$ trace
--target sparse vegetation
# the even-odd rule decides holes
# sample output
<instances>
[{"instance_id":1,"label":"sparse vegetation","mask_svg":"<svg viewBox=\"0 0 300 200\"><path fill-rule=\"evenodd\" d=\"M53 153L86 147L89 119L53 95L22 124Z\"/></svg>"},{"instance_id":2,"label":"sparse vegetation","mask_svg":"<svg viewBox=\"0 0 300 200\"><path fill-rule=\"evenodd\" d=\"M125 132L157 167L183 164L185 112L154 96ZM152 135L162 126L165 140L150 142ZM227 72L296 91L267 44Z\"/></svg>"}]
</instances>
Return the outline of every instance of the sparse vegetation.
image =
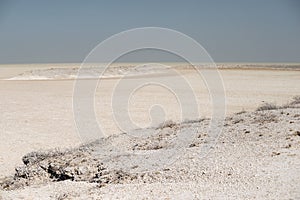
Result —
<instances>
[{"instance_id":1,"label":"sparse vegetation","mask_svg":"<svg viewBox=\"0 0 300 200\"><path fill-rule=\"evenodd\" d=\"M262 113L262 114L258 116L253 119L253 123L263 124L268 123L274 122L276 123L278 122L278 118L276 114L268 113Z\"/></svg>"},{"instance_id":2,"label":"sparse vegetation","mask_svg":"<svg viewBox=\"0 0 300 200\"><path fill-rule=\"evenodd\" d=\"M280 109L293 108L299 108L300 106L300 95L293 97L292 101L284 105L280 106L278 106L274 103L265 103L257 108L256 111L274 110Z\"/></svg>"},{"instance_id":3,"label":"sparse vegetation","mask_svg":"<svg viewBox=\"0 0 300 200\"><path fill-rule=\"evenodd\" d=\"M240 115L245 113L247 112L243 109L242 111L236 113L236 115Z\"/></svg>"},{"instance_id":4,"label":"sparse vegetation","mask_svg":"<svg viewBox=\"0 0 300 200\"><path fill-rule=\"evenodd\" d=\"M50 157L55 157L62 156L66 152L70 151L71 153L71 150L65 150L63 153L61 150L57 149L51 149L53 150L49 150L46 152L33 152L29 153L24 156L23 156L22 160L25 165L34 164L43 160Z\"/></svg>"},{"instance_id":5,"label":"sparse vegetation","mask_svg":"<svg viewBox=\"0 0 300 200\"><path fill-rule=\"evenodd\" d=\"M280 106L279 108L276 104L272 103L264 103L264 104L260 106L255 110L258 111L272 110L276 110L280 108Z\"/></svg>"},{"instance_id":6,"label":"sparse vegetation","mask_svg":"<svg viewBox=\"0 0 300 200\"><path fill-rule=\"evenodd\" d=\"M55 197L55 199L59 200L63 200L68 198L69 196L69 194L64 192L65 193L57 194Z\"/></svg>"},{"instance_id":7,"label":"sparse vegetation","mask_svg":"<svg viewBox=\"0 0 300 200\"><path fill-rule=\"evenodd\" d=\"M172 128L178 125L177 123L171 120L168 120L160 124L157 128L157 129Z\"/></svg>"},{"instance_id":8,"label":"sparse vegetation","mask_svg":"<svg viewBox=\"0 0 300 200\"><path fill-rule=\"evenodd\" d=\"M202 118L198 119L187 119L183 121L184 124L195 123L199 123L205 120L205 118Z\"/></svg>"},{"instance_id":9,"label":"sparse vegetation","mask_svg":"<svg viewBox=\"0 0 300 200\"><path fill-rule=\"evenodd\" d=\"M293 102L292 103L296 104L300 104L300 95L297 96L296 95L293 99Z\"/></svg>"},{"instance_id":10,"label":"sparse vegetation","mask_svg":"<svg viewBox=\"0 0 300 200\"><path fill-rule=\"evenodd\" d=\"M293 97L292 101L288 104L290 108L291 107L300 107L300 95L298 96Z\"/></svg>"}]
</instances>

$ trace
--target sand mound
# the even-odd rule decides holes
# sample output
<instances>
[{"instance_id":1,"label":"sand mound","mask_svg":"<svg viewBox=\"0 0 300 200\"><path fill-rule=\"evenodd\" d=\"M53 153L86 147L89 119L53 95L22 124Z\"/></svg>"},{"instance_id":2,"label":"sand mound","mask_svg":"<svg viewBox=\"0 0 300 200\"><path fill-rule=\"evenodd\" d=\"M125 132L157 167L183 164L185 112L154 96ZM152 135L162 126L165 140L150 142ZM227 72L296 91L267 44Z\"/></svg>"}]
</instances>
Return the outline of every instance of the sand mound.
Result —
<instances>
[{"instance_id":1,"label":"sand mound","mask_svg":"<svg viewBox=\"0 0 300 200\"><path fill-rule=\"evenodd\" d=\"M174 148L173 140L177 137L179 129L183 129L195 132L200 129L204 130L209 122L208 118L199 120L189 121L180 124L172 123L165 123L158 127L154 128L142 129L136 130L129 134L125 133L119 135L115 135L92 142L79 147L79 148L62 151L54 150L43 152L33 152L26 155L21 159L25 166L17 167L14 177L8 178L1 183L2 189L14 189L28 185L69 180L74 181L83 181L91 183L107 184L145 182L153 182L167 178L158 171L145 171L145 169L140 170L139 168L142 161L139 153L155 151L162 151ZM204 143L205 136L199 134L196 141L194 141L186 147L192 147L199 146L202 140ZM148 137L134 137L133 135L145 134L146 133ZM148 134L145 132L158 133L159 134ZM168 172L171 169L161 169ZM197 144L192 143L197 141Z\"/></svg>"},{"instance_id":2,"label":"sand mound","mask_svg":"<svg viewBox=\"0 0 300 200\"><path fill-rule=\"evenodd\" d=\"M179 63L165 64L169 67L162 67L163 65L159 64L152 63L148 64L143 64L117 65L115 64L106 69L102 75L103 69L107 67L102 64L97 65L93 64L90 66L83 65L85 66L80 71L80 76L78 76L78 72L80 68L80 64L77 64L76 67L72 67L72 65L64 66L64 64L58 65L54 65L54 67L50 67L50 65L45 68L45 66L35 70L27 71L16 76L4 80L70 80L78 78L81 79L95 79L100 77L103 78L116 78L125 76L136 76L166 73L168 72L168 69L173 68L179 70L189 70L197 68L198 69L215 69L216 67L219 69L256 69L289 70L300 70L300 65L297 63L284 64L272 63L228 63L206 64L205 63L192 65L188 63ZM35 68L39 68L36 65Z\"/></svg>"},{"instance_id":3,"label":"sand mound","mask_svg":"<svg viewBox=\"0 0 300 200\"><path fill-rule=\"evenodd\" d=\"M149 65L144 65L136 67L134 66L116 66L110 67L104 70L104 66L94 67L85 67L81 69L77 67L71 68L58 68L40 69L28 71L7 80L57 80L74 79L78 78L83 79L93 79L101 77L104 78L113 78L125 76L125 75L130 76L135 76L151 74L160 73L165 73L166 69L161 67L162 66L157 66L153 64L147 64ZM80 75L78 75L79 69L80 69Z\"/></svg>"}]
</instances>

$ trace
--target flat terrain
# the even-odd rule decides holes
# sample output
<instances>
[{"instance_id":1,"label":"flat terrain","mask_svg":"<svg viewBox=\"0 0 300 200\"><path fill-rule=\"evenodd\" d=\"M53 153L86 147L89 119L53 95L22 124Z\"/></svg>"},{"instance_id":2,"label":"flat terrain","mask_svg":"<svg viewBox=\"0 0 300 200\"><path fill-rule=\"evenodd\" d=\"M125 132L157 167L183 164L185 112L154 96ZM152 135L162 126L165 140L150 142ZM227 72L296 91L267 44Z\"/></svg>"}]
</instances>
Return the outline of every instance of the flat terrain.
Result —
<instances>
[{"instance_id":1,"label":"flat terrain","mask_svg":"<svg viewBox=\"0 0 300 200\"><path fill-rule=\"evenodd\" d=\"M296 131L300 131L299 122L299 108L290 108L282 110L268 111L265 114L275 118L262 123L253 119L261 117L262 113L252 113L258 106L265 102L271 102L281 105L286 104L295 96L300 94L300 71L295 69L286 70L282 69L218 69L222 77L226 95L226 112L228 124L223 133L215 149L205 161L200 161L192 156L200 142L188 149L189 153L182 158L171 171L145 181L137 175L137 180L111 183L97 190L100 181L74 182L69 180L61 182L54 182L45 178L45 184L37 186L31 186L16 192L12 191L3 193L3 196L9 199L20 193L18 197L30 198L30 195L46 195L57 199L60 195L67 196L74 191L73 199L81 195L74 192L77 187L82 188L82 195L110 197L114 195L120 197L131 192L140 197L155 197L155 193L161 193L163 197L181 195L176 192L180 189L188 193L186 195L220 198L225 195L232 197L253 198L257 195L263 199L276 198L277 195L296 199L300 197L298 182L300 181L299 138ZM77 132L74 120L72 102L74 80L5 80L29 70L41 69L48 69L49 66L20 66L0 67L0 91L1 95L0 108L0 179L13 174L15 167L22 165L22 156L33 151L45 151L49 149L58 148L62 149L79 146L82 142ZM149 87L134 94L132 98L134 102L131 106L131 118L143 128L150 124L148 111L153 102L162 104L166 112L166 118L177 122L181 121L178 109L178 103L172 94L168 93L164 88ZM101 81L96 90L95 99L96 116L99 121L104 132L107 136L121 133L114 121L114 114L110 103L114 89L119 79L109 78ZM191 82L198 86L193 88L196 95L201 117L210 117L211 111L209 92L200 76L190 69L182 69L181 73ZM142 78L151 80L156 77L172 82L179 77L167 75L153 75ZM241 121L235 119L236 113L243 110L248 112L237 116ZM142 77L133 77L129 80L140 80ZM67 185L68 191L63 190ZM182 90L182 95L187 91ZM170 175L175 173L175 178ZM185 173L190 168L189 172Z\"/></svg>"}]
</instances>

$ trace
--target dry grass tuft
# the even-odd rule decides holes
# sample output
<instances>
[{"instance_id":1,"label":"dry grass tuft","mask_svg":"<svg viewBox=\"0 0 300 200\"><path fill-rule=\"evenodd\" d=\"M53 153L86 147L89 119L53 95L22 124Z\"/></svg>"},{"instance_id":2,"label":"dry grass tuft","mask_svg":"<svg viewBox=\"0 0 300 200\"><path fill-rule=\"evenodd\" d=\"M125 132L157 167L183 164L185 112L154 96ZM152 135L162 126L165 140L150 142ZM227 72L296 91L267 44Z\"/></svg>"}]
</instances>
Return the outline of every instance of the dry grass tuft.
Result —
<instances>
[{"instance_id":1,"label":"dry grass tuft","mask_svg":"<svg viewBox=\"0 0 300 200\"><path fill-rule=\"evenodd\" d=\"M164 122L159 125L157 129L172 128L178 125L177 124L177 123L171 120L168 120Z\"/></svg>"},{"instance_id":2,"label":"dry grass tuft","mask_svg":"<svg viewBox=\"0 0 300 200\"><path fill-rule=\"evenodd\" d=\"M239 115L246 113L246 112L247 111L243 110L241 111L240 111L234 114Z\"/></svg>"},{"instance_id":3,"label":"dry grass tuft","mask_svg":"<svg viewBox=\"0 0 300 200\"><path fill-rule=\"evenodd\" d=\"M260 106L255 110L258 111L272 110L276 110L280 108L280 106L279 108L276 104L272 103L264 103L264 104Z\"/></svg>"},{"instance_id":4,"label":"dry grass tuft","mask_svg":"<svg viewBox=\"0 0 300 200\"><path fill-rule=\"evenodd\" d=\"M267 123L271 123L272 122L276 123L278 122L278 118L276 114L266 113L261 113L263 114L259 115L253 119L253 123L263 124Z\"/></svg>"},{"instance_id":5,"label":"dry grass tuft","mask_svg":"<svg viewBox=\"0 0 300 200\"><path fill-rule=\"evenodd\" d=\"M300 95L298 96L293 97L292 102L290 102L290 105L300 105Z\"/></svg>"}]
</instances>

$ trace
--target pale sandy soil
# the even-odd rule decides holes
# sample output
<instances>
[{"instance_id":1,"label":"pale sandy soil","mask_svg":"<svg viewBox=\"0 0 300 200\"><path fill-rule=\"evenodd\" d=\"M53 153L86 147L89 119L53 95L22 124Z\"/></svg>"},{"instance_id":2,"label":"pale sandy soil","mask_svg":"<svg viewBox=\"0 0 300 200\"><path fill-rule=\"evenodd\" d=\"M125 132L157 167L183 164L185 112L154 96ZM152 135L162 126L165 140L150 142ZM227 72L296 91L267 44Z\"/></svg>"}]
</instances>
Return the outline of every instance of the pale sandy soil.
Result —
<instances>
[{"instance_id":1,"label":"pale sandy soil","mask_svg":"<svg viewBox=\"0 0 300 200\"><path fill-rule=\"evenodd\" d=\"M29 154L23 157L24 165L17 168L14 177L9 177L0 183L1 188L5 189L2 194L4 199L93 199L231 199L299 199L300 195L299 189L300 171L300 111L300 102L298 98L297 104L293 104L290 108L281 108L273 110L250 112L242 112L226 118L223 133L218 140L217 144L212 147L209 155L204 158L199 157L202 147L212 139L207 133L209 119L194 121L188 121L183 123L160 127L159 135L155 135L144 138L132 138L127 134L116 135L81 147L66 151L43 151ZM141 157L139 153L156 152L162 155L168 148L179 153L184 152L177 161L163 167L146 171L140 171L140 167L149 160L146 155ZM180 129L197 135L184 149L179 150L173 146L172 139L180 137ZM121 148L127 151L115 151ZM158 129L154 128L147 131L154 131ZM146 130L140 129L140 133Z\"/></svg>"},{"instance_id":2,"label":"pale sandy soil","mask_svg":"<svg viewBox=\"0 0 300 200\"><path fill-rule=\"evenodd\" d=\"M29 70L39 69L42 67L35 65L25 68L21 66L0 67L0 118L0 178L10 175L14 172L15 167L22 164L22 156L32 151L43 150L53 148L64 148L77 146L82 143L76 129L72 108L72 99L74 80L55 80L31 81L3 80L17 75ZM191 184L186 180L180 183L154 182L143 184L113 184L103 188L99 191L92 190L92 196L102 195L108 198L115 193L115 197L122 197L125 191L127 197L135 197L128 195L127 191L134 193L139 189L144 191L145 196L155 198L155 192L159 191L163 197L176 196L178 189L191 188L186 190L195 195L198 187L201 195L213 198L222 198L229 190L231 198L238 197L248 197L241 194L246 193L250 198L254 198L260 187L274 179L273 174L278 174L276 181L270 185L270 189L266 188L256 196L266 199L274 196L268 194L282 186L286 191L281 191L277 194L287 197L290 192L293 198L299 197L297 185L292 185L299 181L299 157L299 148L292 147L296 157L277 157L268 165L269 156L273 152L265 152L264 156L260 157L261 161L256 161L255 157L259 152L252 152L256 145L270 146L277 145L276 140L266 140L262 143L251 143L249 147L244 140L238 137L236 143L219 148L203 167L209 168L209 166L215 164L208 174L213 175L217 171L219 159L225 171L236 164L240 159L244 159L241 172L234 180L221 179L213 179L220 182L219 187L223 184L224 188L209 187L213 184L208 176ZM226 96L226 105L227 117L242 110L253 111L264 102L273 102L281 105L286 103L294 96L300 94L300 71L296 70L220 69L219 71L223 79ZM149 87L134 96L136 106L132 107L132 119L142 126L147 126L149 122L149 116L147 110L151 104L158 99L167 111L167 118L179 121L178 105L173 96L161 88ZM114 121L110 101L117 79L105 79L96 90L96 114L105 133L110 134L120 133ZM202 116L210 116L211 110L208 91L200 77L186 69L181 71L189 81L193 82L199 86L194 88L197 95L198 105ZM22 197L28 198L40 195L55 198L57 194L52 189L56 188L63 193L64 184L76 184L67 182L61 182L51 186L44 186L33 189L29 188L19 191ZM267 168L257 173L247 173L246 164L253 164L247 160L250 153L249 159L256 163L255 171L261 167ZM94 185L83 186L87 183L76 183L84 192ZM258 182L246 182L253 176L260 176ZM286 123L280 133L284 135L284 130L288 131L290 125ZM176 80L175 76L161 76L168 80ZM15 194L5 193L7 198L13 198ZM292 171L285 170L281 173L282 168L289 168L295 167ZM239 181L244 183L239 185L232 182ZM291 176L295 176L291 183L289 181ZM233 156L235 152L240 152L237 156ZM46 70L50 66L42 66ZM296 114L300 110L292 110ZM287 144L277 144L282 147ZM201 163L196 163L196 166L201 166ZM48 187L53 188L47 191ZM222 154L223 149L226 153Z\"/></svg>"}]
</instances>

